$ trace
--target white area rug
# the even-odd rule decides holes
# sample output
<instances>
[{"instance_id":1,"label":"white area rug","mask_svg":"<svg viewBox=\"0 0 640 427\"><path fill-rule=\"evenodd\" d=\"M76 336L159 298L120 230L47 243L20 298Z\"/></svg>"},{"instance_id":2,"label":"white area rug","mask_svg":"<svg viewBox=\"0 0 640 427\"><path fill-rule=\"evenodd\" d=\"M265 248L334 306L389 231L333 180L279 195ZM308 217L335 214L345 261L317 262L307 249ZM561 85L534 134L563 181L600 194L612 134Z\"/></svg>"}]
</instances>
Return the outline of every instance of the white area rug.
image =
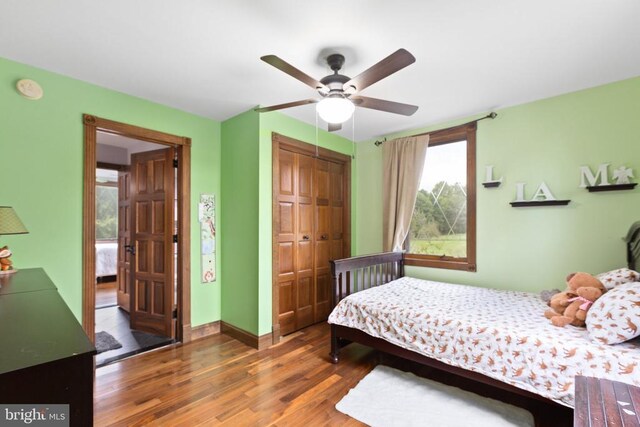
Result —
<instances>
[{"instance_id":1,"label":"white area rug","mask_svg":"<svg viewBox=\"0 0 640 427\"><path fill-rule=\"evenodd\" d=\"M336 406L339 411L373 427L406 426L463 427L471 427L534 426L534 420L531 413L521 408L465 391L385 366L379 365L359 382Z\"/></svg>"}]
</instances>

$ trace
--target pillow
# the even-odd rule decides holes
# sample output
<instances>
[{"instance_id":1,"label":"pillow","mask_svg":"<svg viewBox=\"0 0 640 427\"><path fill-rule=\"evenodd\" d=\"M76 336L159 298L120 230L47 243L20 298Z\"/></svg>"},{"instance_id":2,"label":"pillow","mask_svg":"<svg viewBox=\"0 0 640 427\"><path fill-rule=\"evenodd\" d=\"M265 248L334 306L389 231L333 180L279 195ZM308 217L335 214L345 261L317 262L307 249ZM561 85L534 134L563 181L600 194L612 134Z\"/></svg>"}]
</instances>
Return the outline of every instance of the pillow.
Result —
<instances>
[{"instance_id":1,"label":"pillow","mask_svg":"<svg viewBox=\"0 0 640 427\"><path fill-rule=\"evenodd\" d=\"M587 312L586 325L590 338L604 344L617 344L640 336L640 282L632 282L617 286L600 297Z\"/></svg>"},{"instance_id":2,"label":"pillow","mask_svg":"<svg viewBox=\"0 0 640 427\"><path fill-rule=\"evenodd\" d=\"M640 281L640 273L634 271L627 268L622 268L614 270L608 272L602 273L596 276L603 284L608 290L625 283L634 282Z\"/></svg>"}]
</instances>

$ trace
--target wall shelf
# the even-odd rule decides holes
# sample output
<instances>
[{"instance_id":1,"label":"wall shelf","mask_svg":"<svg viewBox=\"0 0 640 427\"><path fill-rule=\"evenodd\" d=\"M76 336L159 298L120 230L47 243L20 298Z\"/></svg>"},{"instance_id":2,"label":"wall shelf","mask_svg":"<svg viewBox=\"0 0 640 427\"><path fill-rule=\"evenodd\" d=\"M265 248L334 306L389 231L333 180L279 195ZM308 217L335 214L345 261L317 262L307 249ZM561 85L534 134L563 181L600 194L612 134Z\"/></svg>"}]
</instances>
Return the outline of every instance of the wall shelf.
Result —
<instances>
[{"instance_id":1,"label":"wall shelf","mask_svg":"<svg viewBox=\"0 0 640 427\"><path fill-rule=\"evenodd\" d=\"M492 188L499 187L501 183L501 181L491 181L487 182L483 182L482 185L486 188Z\"/></svg>"},{"instance_id":2,"label":"wall shelf","mask_svg":"<svg viewBox=\"0 0 640 427\"><path fill-rule=\"evenodd\" d=\"M609 191L628 190L632 190L638 183L630 183L628 184L613 184L609 185L591 186L586 187L589 192L602 192Z\"/></svg>"},{"instance_id":3,"label":"wall shelf","mask_svg":"<svg viewBox=\"0 0 640 427\"><path fill-rule=\"evenodd\" d=\"M512 207L523 207L546 206L563 206L569 204L571 200L547 200L543 201L532 201L514 202L510 202Z\"/></svg>"}]
</instances>

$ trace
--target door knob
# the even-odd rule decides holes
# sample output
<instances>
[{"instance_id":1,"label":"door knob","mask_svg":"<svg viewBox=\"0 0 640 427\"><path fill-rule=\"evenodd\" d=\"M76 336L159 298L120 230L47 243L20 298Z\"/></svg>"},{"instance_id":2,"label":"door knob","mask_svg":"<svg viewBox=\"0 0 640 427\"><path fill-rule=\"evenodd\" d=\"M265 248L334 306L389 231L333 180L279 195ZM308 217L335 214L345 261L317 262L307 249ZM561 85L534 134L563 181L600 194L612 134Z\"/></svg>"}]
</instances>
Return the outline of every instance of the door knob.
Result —
<instances>
[{"instance_id":1,"label":"door knob","mask_svg":"<svg viewBox=\"0 0 640 427\"><path fill-rule=\"evenodd\" d=\"M132 255L135 255L135 246L133 245L125 245L124 247L126 252L128 252Z\"/></svg>"},{"instance_id":2,"label":"door knob","mask_svg":"<svg viewBox=\"0 0 640 427\"><path fill-rule=\"evenodd\" d=\"M303 235L302 238L304 240L308 240L310 239L309 235Z\"/></svg>"},{"instance_id":3,"label":"door knob","mask_svg":"<svg viewBox=\"0 0 640 427\"><path fill-rule=\"evenodd\" d=\"M321 240L327 240L328 238L329 237L325 234L324 234L322 235L321 236Z\"/></svg>"}]
</instances>

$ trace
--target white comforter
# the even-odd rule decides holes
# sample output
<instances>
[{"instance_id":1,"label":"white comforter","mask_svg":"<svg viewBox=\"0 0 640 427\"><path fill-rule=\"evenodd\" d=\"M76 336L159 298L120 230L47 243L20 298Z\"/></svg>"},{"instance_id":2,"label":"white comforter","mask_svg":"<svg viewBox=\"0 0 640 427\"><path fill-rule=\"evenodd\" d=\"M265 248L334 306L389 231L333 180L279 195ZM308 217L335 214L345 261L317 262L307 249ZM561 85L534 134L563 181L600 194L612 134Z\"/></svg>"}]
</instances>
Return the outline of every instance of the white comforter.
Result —
<instances>
[{"instance_id":1,"label":"white comforter","mask_svg":"<svg viewBox=\"0 0 640 427\"><path fill-rule=\"evenodd\" d=\"M117 250L118 244L114 242L96 242L96 277L115 275L117 274Z\"/></svg>"},{"instance_id":2,"label":"white comforter","mask_svg":"<svg viewBox=\"0 0 640 427\"><path fill-rule=\"evenodd\" d=\"M607 378L640 386L640 343L638 339L622 344L609 346L590 341L586 329L569 326L564 328L553 327L543 315L547 307L537 294L481 288L435 282L405 277L391 283L350 295L339 303L329 317L329 323L355 328L399 346L439 360L445 363L480 373L571 407L574 401L574 376L581 375Z\"/></svg>"}]
</instances>

